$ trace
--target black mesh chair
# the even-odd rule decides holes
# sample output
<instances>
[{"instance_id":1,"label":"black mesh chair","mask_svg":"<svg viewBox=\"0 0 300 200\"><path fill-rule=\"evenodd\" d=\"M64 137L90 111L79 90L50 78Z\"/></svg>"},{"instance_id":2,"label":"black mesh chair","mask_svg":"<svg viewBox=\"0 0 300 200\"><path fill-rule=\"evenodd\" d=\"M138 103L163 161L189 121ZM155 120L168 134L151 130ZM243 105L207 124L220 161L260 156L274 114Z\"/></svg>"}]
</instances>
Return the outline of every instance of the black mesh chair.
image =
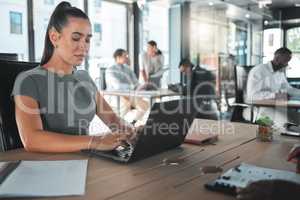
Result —
<instances>
[{"instance_id":1,"label":"black mesh chair","mask_svg":"<svg viewBox=\"0 0 300 200\"><path fill-rule=\"evenodd\" d=\"M106 68L102 67L100 69L100 81L99 79L100 88L101 90L105 90L107 86L106 83Z\"/></svg>"},{"instance_id":2,"label":"black mesh chair","mask_svg":"<svg viewBox=\"0 0 300 200\"><path fill-rule=\"evenodd\" d=\"M4 60L17 61L18 59L18 55L15 53L0 53L0 60Z\"/></svg>"},{"instance_id":3,"label":"black mesh chair","mask_svg":"<svg viewBox=\"0 0 300 200\"><path fill-rule=\"evenodd\" d=\"M250 123L250 121L244 119L243 116L243 110L249 106L245 103L244 97L247 86L247 83L248 77L250 70L255 66L236 66L235 69L234 73L235 75L235 104L234 102L231 106L233 110L231 121L236 122L243 122Z\"/></svg>"},{"instance_id":4,"label":"black mesh chair","mask_svg":"<svg viewBox=\"0 0 300 200\"><path fill-rule=\"evenodd\" d=\"M0 67L1 71L0 76L0 123L0 145L3 151L14 149L22 147L22 143L20 139L15 119L15 107L13 99L11 96L11 94L16 77L20 72L28 70L33 68L39 64L37 63L20 62L14 61L0 60Z\"/></svg>"}]
</instances>

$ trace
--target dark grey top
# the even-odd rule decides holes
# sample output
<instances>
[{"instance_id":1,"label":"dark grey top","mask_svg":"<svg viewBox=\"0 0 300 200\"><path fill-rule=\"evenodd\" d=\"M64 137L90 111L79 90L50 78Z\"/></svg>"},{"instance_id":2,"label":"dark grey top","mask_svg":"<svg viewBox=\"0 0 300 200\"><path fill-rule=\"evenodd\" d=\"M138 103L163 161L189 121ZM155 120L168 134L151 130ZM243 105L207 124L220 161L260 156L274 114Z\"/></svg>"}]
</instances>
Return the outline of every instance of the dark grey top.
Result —
<instances>
[{"instance_id":1,"label":"dark grey top","mask_svg":"<svg viewBox=\"0 0 300 200\"><path fill-rule=\"evenodd\" d=\"M74 70L72 74L61 76L55 73L49 71L40 66L39 66L31 70L20 73L15 82L12 95L19 95L28 96L36 100L38 103L44 130L73 135L84 135L88 133L88 127L96 112L96 97L97 87L87 72L83 70ZM22 108L27 109L23 105Z\"/></svg>"}]
</instances>

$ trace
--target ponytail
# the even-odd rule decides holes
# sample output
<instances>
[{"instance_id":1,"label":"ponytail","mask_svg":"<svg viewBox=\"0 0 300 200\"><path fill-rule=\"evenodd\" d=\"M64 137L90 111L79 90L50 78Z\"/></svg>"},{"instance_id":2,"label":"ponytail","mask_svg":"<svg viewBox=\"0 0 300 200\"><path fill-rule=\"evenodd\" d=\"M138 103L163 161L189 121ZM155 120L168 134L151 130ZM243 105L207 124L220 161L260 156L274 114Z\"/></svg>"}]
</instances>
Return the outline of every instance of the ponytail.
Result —
<instances>
[{"instance_id":1,"label":"ponytail","mask_svg":"<svg viewBox=\"0 0 300 200\"><path fill-rule=\"evenodd\" d=\"M81 10L75 7L72 7L70 3L68 2L63 1L57 5L50 18L49 24L48 24L46 33L45 38L44 49L40 65L44 65L45 64L49 61L52 56L54 51L54 47L49 37L49 33L52 28L54 28L57 32L61 33L62 29L67 25L69 16L70 17L74 17L81 18L89 20L88 16Z\"/></svg>"}]
</instances>

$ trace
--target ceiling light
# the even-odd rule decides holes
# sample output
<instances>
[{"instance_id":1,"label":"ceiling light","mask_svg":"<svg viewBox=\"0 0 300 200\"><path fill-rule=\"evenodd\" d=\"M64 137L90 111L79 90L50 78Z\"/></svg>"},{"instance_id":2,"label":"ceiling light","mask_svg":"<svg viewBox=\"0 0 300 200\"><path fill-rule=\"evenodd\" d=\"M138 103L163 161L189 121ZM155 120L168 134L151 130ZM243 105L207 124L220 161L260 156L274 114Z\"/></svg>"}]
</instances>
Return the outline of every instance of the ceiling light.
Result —
<instances>
[{"instance_id":1,"label":"ceiling light","mask_svg":"<svg viewBox=\"0 0 300 200\"><path fill-rule=\"evenodd\" d=\"M266 19L264 22L264 25L268 25L269 23L268 19L267 21Z\"/></svg>"},{"instance_id":2,"label":"ceiling light","mask_svg":"<svg viewBox=\"0 0 300 200\"><path fill-rule=\"evenodd\" d=\"M250 18L250 14L248 13L246 14L245 15L246 18Z\"/></svg>"},{"instance_id":3,"label":"ceiling light","mask_svg":"<svg viewBox=\"0 0 300 200\"><path fill-rule=\"evenodd\" d=\"M215 4L212 2L207 3L210 5L208 6L213 6Z\"/></svg>"},{"instance_id":4,"label":"ceiling light","mask_svg":"<svg viewBox=\"0 0 300 200\"><path fill-rule=\"evenodd\" d=\"M260 8L262 8L269 4L272 4L272 0L258 0L259 9Z\"/></svg>"}]
</instances>

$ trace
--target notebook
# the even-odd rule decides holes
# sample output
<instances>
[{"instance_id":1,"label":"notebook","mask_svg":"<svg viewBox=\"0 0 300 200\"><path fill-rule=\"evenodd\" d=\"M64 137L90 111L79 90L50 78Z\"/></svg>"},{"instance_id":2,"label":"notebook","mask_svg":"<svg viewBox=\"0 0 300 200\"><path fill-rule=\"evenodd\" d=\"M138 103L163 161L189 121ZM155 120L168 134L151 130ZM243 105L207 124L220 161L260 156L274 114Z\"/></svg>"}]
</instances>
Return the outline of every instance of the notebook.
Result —
<instances>
[{"instance_id":1,"label":"notebook","mask_svg":"<svg viewBox=\"0 0 300 200\"><path fill-rule=\"evenodd\" d=\"M87 169L88 160L64 160L62 161L26 161L4 162L0 162L0 173L6 173L4 178L0 184L0 198L21 197L52 197L76 195L84 195Z\"/></svg>"},{"instance_id":2,"label":"notebook","mask_svg":"<svg viewBox=\"0 0 300 200\"><path fill-rule=\"evenodd\" d=\"M213 143L217 141L218 139L218 135L216 134L205 133L195 132L189 132L185 138L185 141L183 142L191 144L200 145L204 144Z\"/></svg>"}]
</instances>

